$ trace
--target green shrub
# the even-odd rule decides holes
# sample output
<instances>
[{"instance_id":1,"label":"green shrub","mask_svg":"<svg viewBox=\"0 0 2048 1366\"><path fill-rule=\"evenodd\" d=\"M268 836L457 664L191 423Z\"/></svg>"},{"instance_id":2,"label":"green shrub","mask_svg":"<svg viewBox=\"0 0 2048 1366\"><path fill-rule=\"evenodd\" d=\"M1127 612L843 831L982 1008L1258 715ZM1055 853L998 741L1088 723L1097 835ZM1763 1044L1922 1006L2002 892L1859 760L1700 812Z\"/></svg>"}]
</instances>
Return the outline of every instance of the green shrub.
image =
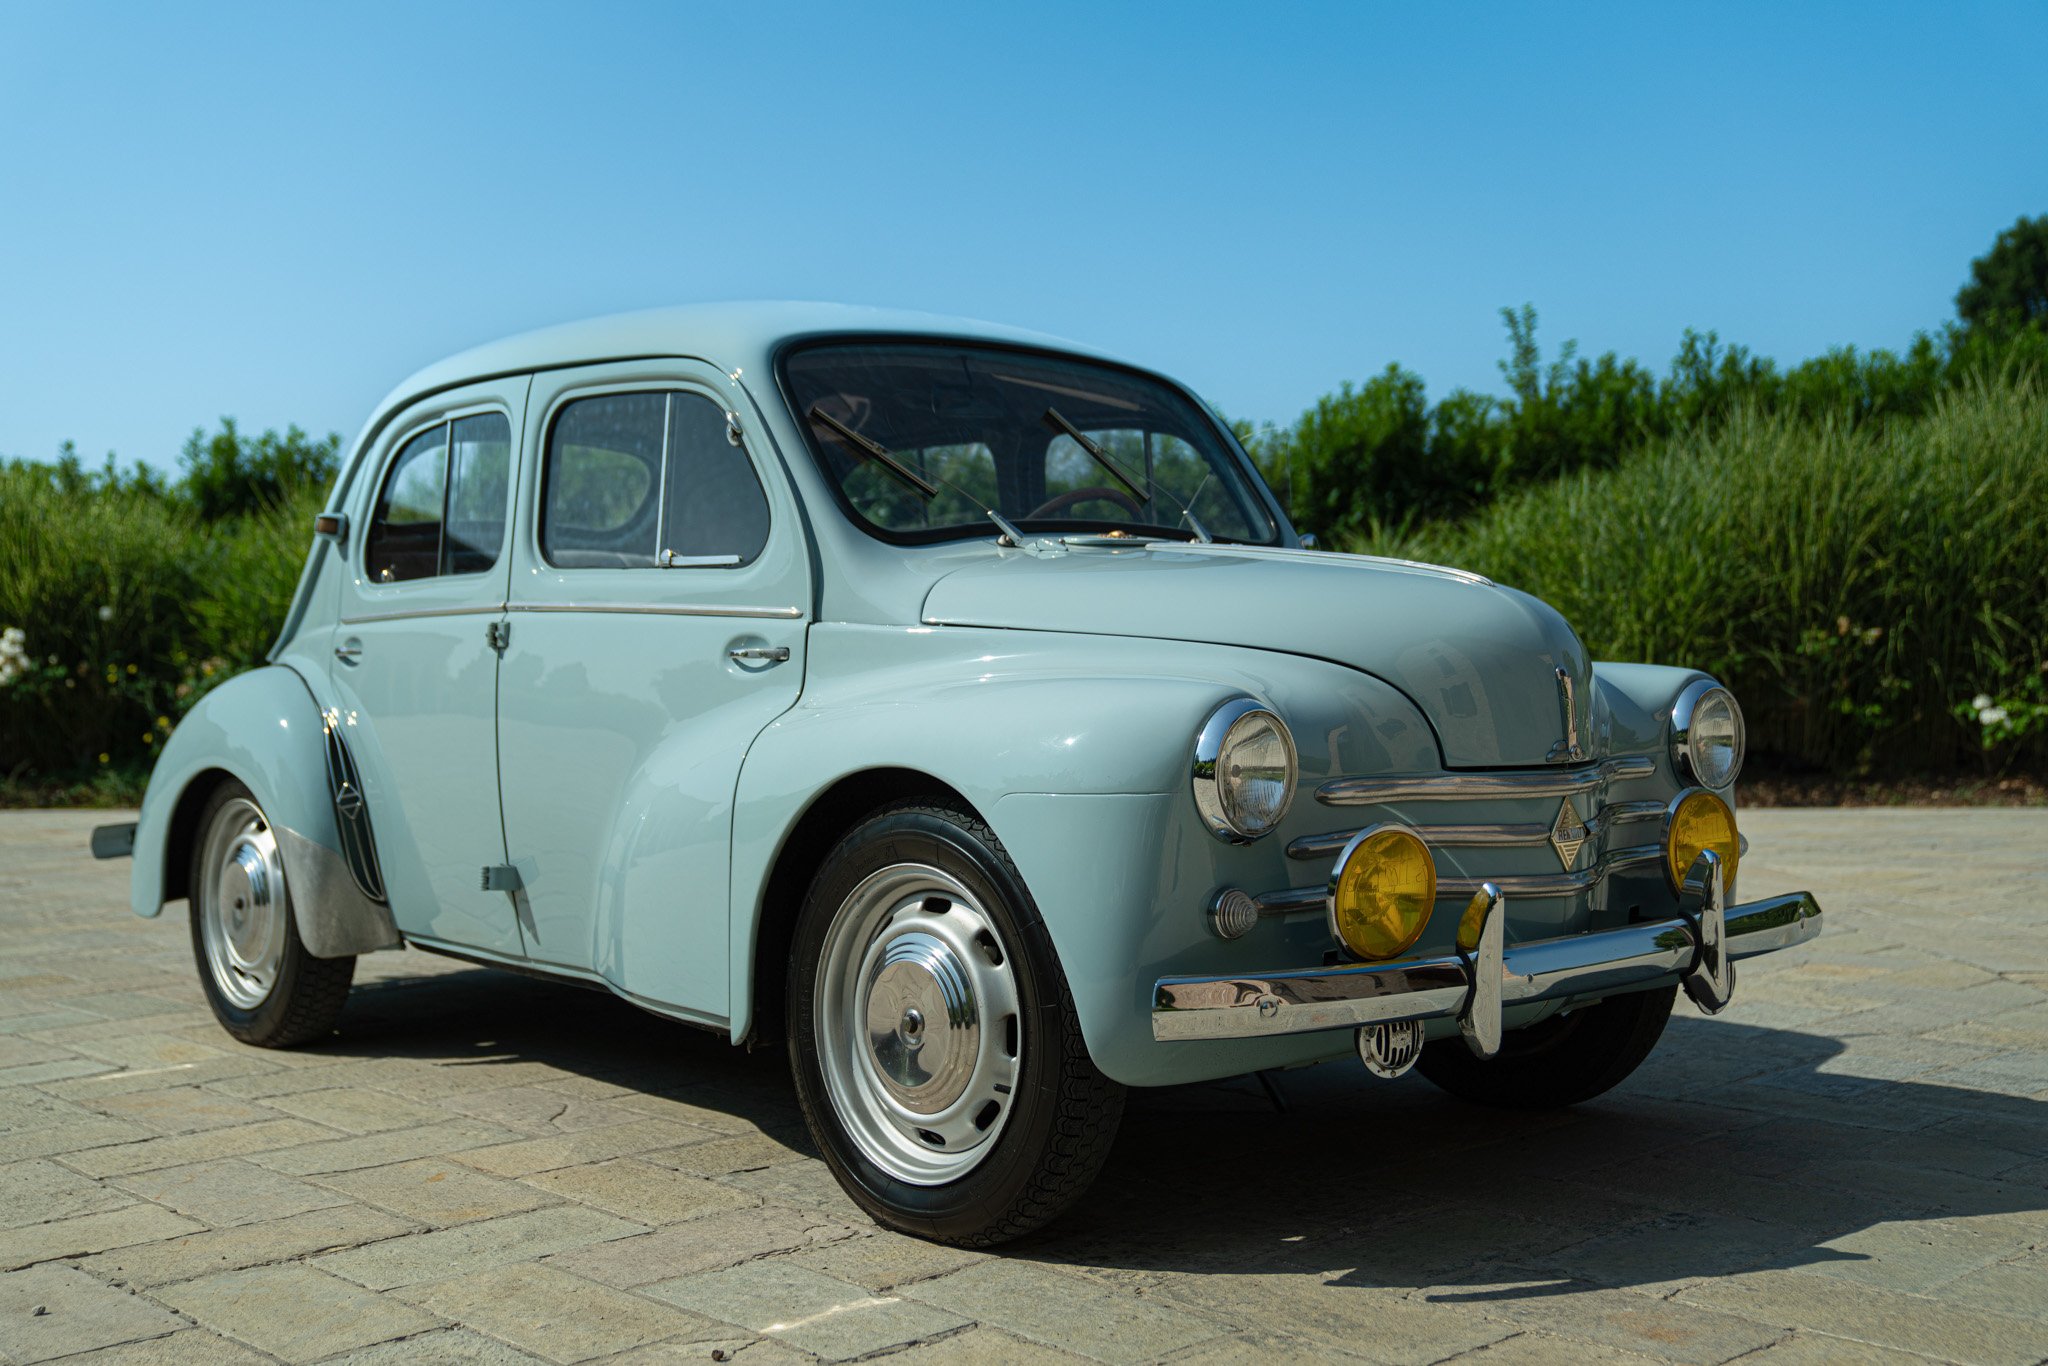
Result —
<instances>
[{"instance_id":1,"label":"green shrub","mask_svg":"<svg viewBox=\"0 0 2048 1366\"><path fill-rule=\"evenodd\" d=\"M2048 405L2038 369L2009 369L2000 375L1966 377L1917 420L1874 424L1738 408L1723 421L1645 448L1611 471L1584 471L1506 498L1467 521L1351 543L1351 548L1457 563L1545 598L1569 617L1597 658L1685 663L1714 673L1739 693L1757 751L1824 768L1891 771L1952 766L1982 751L1978 726L1961 720L1957 706L1979 694L2023 697L2048 655ZM2031 762L2044 757L2039 733L2012 738Z\"/></svg>"},{"instance_id":2,"label":"green shrub","mask_svg":"<svg viewBox=\"0 0 2048 1366\"><path fill-rule=\"evenodd\" d=\"M74 461L54 465L0 464L0 779L45 799L134 798L135 780L179 719L212 686L261 661L277 634L307 553L312 519L325 495L317 488L299 486L288 500L211 522L194 503L151 480L82 474Z\"/></svg>"}]
</instances>

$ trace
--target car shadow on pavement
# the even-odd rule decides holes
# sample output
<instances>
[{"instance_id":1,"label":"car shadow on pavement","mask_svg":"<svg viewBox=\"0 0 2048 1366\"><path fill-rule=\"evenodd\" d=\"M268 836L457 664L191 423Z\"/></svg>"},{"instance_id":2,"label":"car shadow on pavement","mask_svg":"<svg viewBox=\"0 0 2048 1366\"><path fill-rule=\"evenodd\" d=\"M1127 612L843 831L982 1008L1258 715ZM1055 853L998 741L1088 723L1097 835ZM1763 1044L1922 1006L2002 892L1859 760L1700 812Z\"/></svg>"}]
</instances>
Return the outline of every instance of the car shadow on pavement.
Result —
<instances>
[{"instance_id":1,"label":"car shadow on pavement","mask_svg":"<svg viewBox=\"0 0 2048 1366\"><path fill-rule=\"evenodd\" d=\"M1903 1225L1923 1225L1980 1251L1985 1264L2044 1241L2048 1218L2048 1103L1988 1088L2028 1086L1990 1072L1947 1080L1874 1078L1842 1070L1846 1045L1828 1037L1695 1016L1682 1002L1657 1050L1629 1083L1575 1110L1543 1114L1493 1111L1450 1099L1416 1075L1380 1083L1353 1060L1272 1076L1278 1104L1256 1078L1133 1093L1104 1173L1075 1210L1007 1255L1150 1276L1303 1276L1321 1284L1401 1289L1444 1304L1529 1300L1605 1289L1662 1287L1753 1270L1806 1268L1888 1289L1919 1289L1892 1255ZM719 1034L653 1017L605 993L481 969L360 983L326 1055L473 1067L554 1070L689 1102L776 1137L795 1161L815 1158L796 1109L782 1049L736 1050ZM1927 1074L1942 1070L1938 1056L1914 1064ZM822 1180L793 1188L835 1195ZM1868 1070L1913 1070L1874 1060Z\"/></svg>"}]
</instances>

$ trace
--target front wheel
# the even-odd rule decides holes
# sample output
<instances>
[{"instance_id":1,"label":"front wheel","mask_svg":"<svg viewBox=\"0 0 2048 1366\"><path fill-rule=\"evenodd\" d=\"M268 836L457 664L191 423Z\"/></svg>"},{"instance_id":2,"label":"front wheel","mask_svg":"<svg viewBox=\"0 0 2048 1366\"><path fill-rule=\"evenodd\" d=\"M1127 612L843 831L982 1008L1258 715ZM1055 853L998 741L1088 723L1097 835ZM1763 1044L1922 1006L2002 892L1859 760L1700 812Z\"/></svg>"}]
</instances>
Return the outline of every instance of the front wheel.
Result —
<instances>
[{"instance_id":1,"label":"front wheel","mask_svg":"<svg viewBox=\"0 0 2048 1366\"><path fill-rule=\"evenodd\" d=\"M354 957L319 959L307 952L296 929L277 833L251 792L239 782L226 781L212 794L199 820L189 884L192 940L202 985L217 1021L234 1038L255 1046L284 1048L328 1035L340 1013L352 981Z\"/></svg>"},{"instance_id":2,"label":"front wheel","mask_svg":"<svg viewBox=\"0 0 2048 1366\"><path fill-rule=\"evenodd\" d=\"M1541 1021L1529 1028L1506 1033L1499 1054L1484 1062L1473 1055L1462 1038L1451 1037L1426 1044L1416 1067L1433 1084L1462 1099L1494 1107L1532 1110L1562 1108L1594 1098L1622 1082L1647 1058L1662 1034L1672 1008L1676 987L1618 995Z\"/></svg>"},{"instance_id":3,"label":"front wheel","mask_svg":"<svg viewBox=\"0 0 2048 1366\"><path fill-rule=\"evenodd\" d=\"M979 1247L1012 1239L1053 1219L1084 1192L1108 1155L1125 1093L1091 1064L1049 936L1013 864L991 830L971 814L945 805L906 803L876 813L846 836L821 865L799 916L789 977L788 1034L798 1097L815 1141L847 1193L881 1224L932 1239Z\"/></svg>"}]
</instances>

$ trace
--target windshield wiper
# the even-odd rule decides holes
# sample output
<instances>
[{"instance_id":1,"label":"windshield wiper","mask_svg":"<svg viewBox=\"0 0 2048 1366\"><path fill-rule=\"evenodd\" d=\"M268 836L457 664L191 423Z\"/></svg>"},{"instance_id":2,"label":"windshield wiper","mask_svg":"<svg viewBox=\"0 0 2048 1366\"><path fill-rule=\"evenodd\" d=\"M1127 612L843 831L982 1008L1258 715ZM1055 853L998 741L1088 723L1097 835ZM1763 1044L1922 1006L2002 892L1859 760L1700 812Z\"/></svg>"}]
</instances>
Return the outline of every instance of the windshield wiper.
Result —
<instances>
[{"instance_id":1,"label":"windshield wiper","mask_svg":"<svg viewBox=\"0 0 2048 1366\"><path fill-rule=\"evenodd\" d=\"M928 501L936 498L940 491L938 487L898 460L883 446L855 430L823 410L821 405L815 404L808 411L809 418L829 429L858 454L875 461Z\"/></svg>"},{"instance_id":2,"label":"windshield wiper","mask_svg":"<svg viewBox=\"0 0 2048 1366\"><path fill-rule=\"evenodd\" d=\"M1153 499L1107 453L1099 444L1076 427L1055 408L1049 406L1042 415L1046 425L1068 437L1104 469L1122 483L1134 498L1149 504ZM1213 538L1195 515L1190 505L1180 500L1161 484L1158 489L1179 505L1195 540L1201 543L1211 543Z\"/></svg>"}]
</instances>

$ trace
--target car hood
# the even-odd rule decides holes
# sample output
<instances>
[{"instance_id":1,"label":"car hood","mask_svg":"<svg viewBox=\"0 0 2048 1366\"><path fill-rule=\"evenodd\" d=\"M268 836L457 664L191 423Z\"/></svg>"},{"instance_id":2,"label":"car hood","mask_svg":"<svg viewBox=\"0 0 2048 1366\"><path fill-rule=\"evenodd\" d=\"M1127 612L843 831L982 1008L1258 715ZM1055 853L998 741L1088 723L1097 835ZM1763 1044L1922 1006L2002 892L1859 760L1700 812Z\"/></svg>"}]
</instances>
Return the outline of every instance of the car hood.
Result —
<instances>
[{"instance_id":1,"label":"car hood","mask_svg":"<svg viewBox=\"0 0 2048 1366\"><path fill-rule=\"evenodd\" d=\"M1398 560L1281 549L1165 543L1113 548L1096 545L1013 552L945 574L929 590L921 616L927 624L1044 630L1203 642L1287 652L1339 662L1380 679L1404 693L1434 725L1446 766L1458 768L1518 767L1548 764L1566 734L1560 668L1571 679L1577 741L1589 757L1598 757L1593 737L1600 734L1590 662L1579 639L1556 611L1527 594L1462 571Z\"/></svg>"}]
</instances>

